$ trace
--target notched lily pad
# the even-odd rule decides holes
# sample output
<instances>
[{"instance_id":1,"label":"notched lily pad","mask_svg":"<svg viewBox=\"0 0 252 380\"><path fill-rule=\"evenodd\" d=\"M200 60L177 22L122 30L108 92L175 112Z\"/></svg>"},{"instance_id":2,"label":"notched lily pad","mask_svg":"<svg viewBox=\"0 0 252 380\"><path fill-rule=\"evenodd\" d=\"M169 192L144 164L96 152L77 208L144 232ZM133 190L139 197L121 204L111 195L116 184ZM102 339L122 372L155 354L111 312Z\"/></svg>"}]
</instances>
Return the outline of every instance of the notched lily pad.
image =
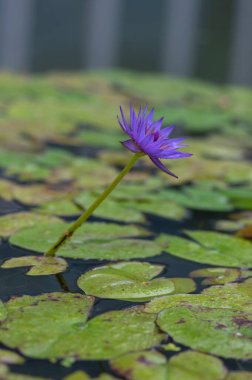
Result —
<instances>
[{"instance_id":1,"label":"notched lily pad","mask_svg":"<svg viewBox=\"0 0 252 380\"><path fill-rule=\"evenodd\" d=\"M194 241L175 236L163 234L157 239L158 242L167 243L168 246L166 250L168 252L175 256L200 263L206 263L214 265L237 267L252 267L252 244L249 242L239 238L227 235L227 234L210 231L186 231L187 235L194 240Z\"/></svg>"},{"instance_id":2,"label":"notched lily pad","mask_svg":"<svg viewBox=\"0 0 252 380\"><path fill-rule=\"evenodd\" d=\"M91 307L93 303L93 298L75 293L50 293L39 296L29 296L17 297L6 303L8 318L0 325L0 341L11 348L17 348L24 354L30 357L54 360L62 358L71 358L77 360L96 360L110 359L121 354L148 348L157 345L164 337L155 324L156 315L144 313L141 307L109 312L98 316L86 322Z\"/></svg>"},{"instance_id":3,"label":"notched lily pad","mask_svg":"<svg viewBox=\"0 0 252 380\"><path fill-rule=\"evenodd\" d=\"M78 286L87 294L96 296L102 298L108 298L142 302L163 295L176 293L176 285L178 289L180 285L186 287L189 292L195 290L194 282L189 279L175 279L163 278L152 279L156 276L163 270L163 266L157 265L152 265L148 263L136 262L123 263L112 264L95 268L79 277L78 282Z\"/></svg>"},{"instance_id":4,"label":"notched lily pad","mask_svg":"<svg viewBox=\"0 0 252 380\"><path fill-rule=\"evenodd\" d=\"M50 275L59 273L64 272L67 268L68 264L64 259L57 257L33 256L21 256L23 257L12 258L5 261L1 266L3 268L14 268L30 266L32 267L27 273L27 275L34 276L46 275Z\"/></svg>"},{"instance_id":5,"label":"notched lily pad","mask_svg":"<svg viewBox=\"0 0 252 380\"><path fill-rule=\"evenodd\" d=\"M17 348L25 355L36 358L46 358L54 359L61 356L61 354L57 354L57 350L62 348L67 341L66 334L75 334L77 330L82 330L88 316L90 310L93 304L93 298L76 293L48 293L38 296L27 296L17 297L12 299L6 303L6 307L8 315L5 321L1 324L0 331L0 341L8 346L12 348ZM76 345L78 339L76 335Z\"/></svg>"}]
</instances>

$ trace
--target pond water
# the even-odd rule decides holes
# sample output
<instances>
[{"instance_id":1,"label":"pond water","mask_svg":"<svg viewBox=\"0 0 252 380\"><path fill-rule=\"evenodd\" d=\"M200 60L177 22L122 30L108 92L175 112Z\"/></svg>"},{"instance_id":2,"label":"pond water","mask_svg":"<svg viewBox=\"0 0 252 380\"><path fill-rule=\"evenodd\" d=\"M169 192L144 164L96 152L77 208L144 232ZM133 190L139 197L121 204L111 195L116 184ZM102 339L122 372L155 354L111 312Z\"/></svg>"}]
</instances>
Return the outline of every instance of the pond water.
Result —
<instances>
[{"instance_id":1,"label":"pond water","mask_svg":"<svg viewBox=\"0 0 252 380\"><path fill-rule=\"evenodd\" d=\"M0 156L0 224L1 246L0 290L2 303L0 307L0 378L12 379L123 379L244 380L252 378L251 304L252 280L252 169L251 164L252 94L249 90L216 87L197 82L175 80L170 78L121 72L80 74L53 74L43 77L0 76L0 139L1 143ZM192 158L167 161L167 166L180 177L176 180L158 171L146 157L140 160L119 186L94 214L58 252L56 258L47 260L42 255L66 228L106 188L129 159L129 155L118 142L124 139L115 122L119 104L128 105L131 100L137 106L147 102L155 107L156 117L165 115L165 125L176 124L175 133L189 136L187 151L194 153Z\"/></svg>"}]
</instances>

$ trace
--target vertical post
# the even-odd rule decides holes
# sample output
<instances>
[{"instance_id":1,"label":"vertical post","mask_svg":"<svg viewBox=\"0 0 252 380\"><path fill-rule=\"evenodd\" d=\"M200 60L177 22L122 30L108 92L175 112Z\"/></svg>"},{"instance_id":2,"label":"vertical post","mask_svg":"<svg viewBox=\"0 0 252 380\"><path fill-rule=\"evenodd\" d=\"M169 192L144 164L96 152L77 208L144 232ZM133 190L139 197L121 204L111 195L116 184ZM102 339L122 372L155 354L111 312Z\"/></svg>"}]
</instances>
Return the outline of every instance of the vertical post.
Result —
<instances>
[{"instance_id":1,"label":"vertical post","mask_svg":"<svg viewBox=\"0 0 252 380\"><path fill-rule=\"evenodd\" d=\"M1 53L0 66L5 69L16 71L26 71L30 65L32 28L33 0L2 0L1 9L1 26L0 24L1 32Z\"/></svg>"},{"instance_id":2,"label":"vertical post","mask_svg":"<svg viewBox=\"0 0 252 380\"><path fill-rule=\"evenodd\" d=\"M112 67L116 65L118 56L118 45L120 33L120 20L122 5L122 0L88 0L86 19L86 24L84 28L84 35L83 64L89 68L99 68Z\"/></svg>"},{"instance_id":3,"label":"vertical post","mask_svg":"<svg viewBox=\"0 0 252 380\"><path fill-rule=\"evenodd\" d=\"M234 12L235 17L234 24L233 45L231 49L231 55L230 60L231 64L229 77L231 82L239 84L248 85L252 84L252 0L236 0L236 6Z\"/></svg>"},{"instance_id":4,"label":"vertical post","mask_svg":"<svg viewBox=\"0 0 252 380\"><path fill-rule=\"evenodd\" d=\"M193 74L195 65L195 59L197 44L197 31L199 18L200 16L201 4L200 0L171 0L169 1L165 1L164 17L163 21L164 25L163 30L163 40L162 47L161 66L162 70L169 73L181 76L190 76Z\"/></svg>"}]
</instances>

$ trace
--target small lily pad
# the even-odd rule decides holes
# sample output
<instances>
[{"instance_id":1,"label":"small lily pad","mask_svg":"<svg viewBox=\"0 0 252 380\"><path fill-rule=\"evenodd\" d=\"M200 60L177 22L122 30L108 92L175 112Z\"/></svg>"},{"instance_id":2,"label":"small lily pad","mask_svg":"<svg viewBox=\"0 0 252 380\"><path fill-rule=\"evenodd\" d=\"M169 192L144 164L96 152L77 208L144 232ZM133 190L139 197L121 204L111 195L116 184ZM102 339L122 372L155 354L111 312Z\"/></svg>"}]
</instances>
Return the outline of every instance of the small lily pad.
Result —
<instances>
[{"instance_id":1,"label":"small lily pad","mask_svg":"<svg viewBox=\"0 0 252 380\"><path fill-rule=\"evenodd\" d=\"M35 210L37 211L37 212L45 214L63 216L69 216L81 214L81 212L80 208L75 205L71 200L67 199L61 199L59 200L55 200L45 203Z\"/></svg>"},{"instance_id":2,"label":"small lily pad","mask_svg":"<svg viewBox=\"0 0 252 380\"><path fill-rule=\"evenodd\" d=\"M59 273L64 272L67 268L68 264L64 259L57 257L33 256L21 256L23 257L12 258L5 261L1 266L3 268L14 268L30 266L32 267L27 273L27 275L34 276L46 275L50 275Z\"/></svg>"},{"instance_id":3,"label":"small lily pad","mask_svg":"<svg viewBox=\"0 0 252 380\"><path fill-rule=\"evenodd\" d=\"M137 262L121 263L113 264L95 268L79 277L78 281L78 285L86 294L96 296L102 298L108 298L142 302L163 295L176 293L176 287L173 279L163 278L152 279L156 276L163 270L163 266L157 265L152 265L148 263ZM195 290L194 281L190 282L190 279L182 279L177 279L177 287L179 287L179 282L183 283L184 280L189 292Z\"/></svg>"},{"instance_id":4,"label":"small lily pad","mask_svg":"<svg viewBox=\"0 0 252 380\"><path fill-rule=\"evenodd\" d=\"M168 246L166 250L168 252L175 256L201 263L205 263L213 265L236 267L252 267L252 244L249 242L239 238L227 235L227 234L209 231L202 231L186 231L187 235L194 240L194 241L175 236L162 234L156 241L164 243L166 240Z\"/></svg>"},{"instance_id":5,"label":"small lily pad","mask_svg":"<svg viewBox=\"0 0 252 380\"><path fill-rule=\"evenodd\" d=\"M252 372L242 371L231 371L225 379L226 380L252 380Z\"/></svg>"},{"instance_id":6,"label":"small lily pad","mask_svg":"<svg viewBox=\"0 0 252 380\"><path fill-rule=\"evenodd\" d=\"M242 272L242 270L235 268L204 268L197 270L193 271L190 273L190 277L196 278L201 277L207 277L202 281L202 285L219 285L231 282L233 282L240 278L244 278ZM247 270L246 273L247 277L249 277L249 274ZM250 275L252 276L252 270Z\"/></svg>"}]
</instances>

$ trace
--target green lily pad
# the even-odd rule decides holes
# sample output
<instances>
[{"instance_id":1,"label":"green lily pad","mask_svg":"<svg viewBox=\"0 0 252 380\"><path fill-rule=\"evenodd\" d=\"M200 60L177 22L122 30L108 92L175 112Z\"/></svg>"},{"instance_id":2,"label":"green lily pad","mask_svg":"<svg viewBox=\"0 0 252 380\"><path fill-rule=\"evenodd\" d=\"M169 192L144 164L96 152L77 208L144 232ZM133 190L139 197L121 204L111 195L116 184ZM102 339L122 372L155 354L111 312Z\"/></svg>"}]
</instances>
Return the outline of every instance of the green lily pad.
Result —
<instances>
[{"instance_id":1,"label":"green lily pad","mask_svg":"<svg viewBox=\"0 0 252 380\"><path fill-rule=\"evenodd\" d=\"M190 273L190 277L196 278L201 277L207 277L202 281L202 285L219 285L228 283L236 281L243 278L252 277L252 271L247 270L243 270L235 268L205 268L193 271Z\"/></svg>"},{"instance_id":2,"label":"green lily pad","mask_svg":"<svg viewBox=\"0 0 252 380\"><path fill-rule=\"evenodd\" d=\"M240 187L236 187L238 188L233 188L223 189L222 192L225 195L230 199L233 205L237 208L252 210L252 188Z\"/></svg>"},{"instance_id":3,"label":"green lily pad","mask_svg":"<svg viewBox=\"0 0 252 380\"><path fill-rule=\"evenodd\" d=\"M67 199L58 199L60 200L55 200L45 203L35 210L38 212L44 214L54 215L63 216L68 216L81 214L81 212L80 208L75 205L71 200Z\"/></svg>"},{"instance_id":4,"label":"green lily pad","mask_svg":"<svg viewBox=\"0 0 252 380\"><path fill-rule=\"evenodd\" d=\"M165 356L156 351L144 351L132 354L128 354L112 360L110 363L115 372L129 380L168 380L206 380L224 380L227 372L221 360L212 356L198 352L189 350L173 356L167 363Z\"/></svg>"},{"instance_id":5,"label":"green lily pad","mask_svg":"<svg viewBox=\"0 0 252 380\"><path fill-rule=\"evenodd\" d=\"M145 219L142 213L136 210L130 208L126 205L118 203L112 200L108 199L103 203L94 211L93 215L104 218L108 219L134 223L143 222ZM94 202L97 197L93 194L85 192L78 195L75 199L75 203L82 207L84 210Z\"/></svg>"},{"instance_id":6,"label":"green lily pad","mask_svg":"<svg viewBox=\"0 0 252 380\"><path fill-rule=\"evenodd\" d=\"M98 316L85 323L93 301L92 297L83 296L79 294L61 293L50 293L39 296L28 296L18 297L9 301L6 305L8 312L8 317L0 328L0 341L9 347L17 348L26 355L35 358L46 358L50 359L69 358L88 360L109 359L118 355L151 347L160 343L164 335L160 333L155 324L156 315L145 314L140 307L117 311L112 311Z\"/></svg>"},{"instance_id":7,"label":"green lily pad","mask_svg":"<svg viewBox=\"0 0 252 380\"><path fill-rule=\"evenodd\" d=\"M224 380L226 375L227 371L224 365L221 360L215 357L199 352L189 350L178 354L172 357L169 361L167 365L167 372L169 380Z\"/></svg>"},{"instance_id":8,"label":"green lily pad","mask_svg":"<svg viewBox=\"0 0 252 380\"><path fill-rule=\"evenodd\" d=\"M110 223L86 223L79 228L71 239L63 245L57 253L58 256L73 258L92 259L110 259L114 260L153 256L159 254L162 249L161 245L152 241L141 239L129 239L128 237L141 236L146 236L150 233L142 228L131 225L126 226L122 226ZM38 252L45 252L53 245L60 235L64 233L67 227L67 223L61 224L54 224L50 226L43 224L24 229L18 232L11 237L10 242L17 246ZM126 239L121 238L127 237Z\"/></svg>"},{"instance_id":9,"label":"green lily pad","mask_svg":"<svg viewBox=\"0 0 252 380\"><path fill-rule=\"evenodd\" d=\"M43 215L31 212L21 212L13 214L8 214L0 217L0 236L5 238L15 233L22 228L37 225L41 223L60 223L62 219L55 217Z\"/></svg>"},{"instance_id":10,"label":"green lily pad","mask_svg":"<svg viewBox=\"0 0 252 380\"><path fill-rule=\"evenodd\" d=\"M190 347L194 349L220 356L239 359L248 359L252 358L252 352L251 329L248 327L252 325L252 312L250 313L229 309L221 309L199 306L194 306L188 305L174 307L161 311L158 317L157 322L160 328L165 331L177 342Z\"/></svg>"},{"instance_id":11,"label":"green lily pad","mask_svg":"<svg viewBox=\"0 0 252 380\"><path fill-rule=\"evenodd\" d=\"M33 256L21 256L23 257L12 258L5 261L1 266L3 268L14 268L30 266L32 267L27 273L27 275L33 276L48 275L55 274L63 272L67 269L68 264L64 259L57 257Z\"/></svg>"},{"instance_id":12,"label":"green lily pad","mask_svg":"<svg viewBox=\"0 0 252 380\"><path fill-rule=\"evenodd\" d=\"M159 216L176 220L180 220L184 218L187 214L185 208L178 204L175 199L171 202L164 202L163 200L159 200L159 196L155 195L155 200L153 196L148 198L150 199L149 200L144 202L130 202L129 206L140 211L150 214L158 215Z\"/></svg>"},{"instance_id":13,"label":"green lily pad","mask_svg":"<svg viewBox=\"0 0 252 380\"><path fill-rule=\"evenodd\" d=\"M214 286L207 289L201 294L173 295L154 299L144 308L147 313L156 313L161 311L158 318L158 325L171 336L176 342L204 352L210 353L221 356L242 359L251 358L251 330L249 327L252 322L251 295L252 295L252 282L250 278L243 283L234 283L221 286Z\"/></svg>"},{"instance_id":14,"label":"green lily pad","mask_svg":"<svg viewBox=\"0 0 252 380\"><path fill-rule=\"evenodd\" d=\"M92 378L85 372L81 370L78 370L73 373L63 378L65 379L62 380L119 380L119 379L111 375L104 373L100 374L98 377Z\"/></svg>"},{"instance_id":15,"label":"green lily pad","mask_svg":"<svg viewBox=\"0 0 252 380\"><path fill-rule=\"evenodd\" d=\"M168 246L166 250L168 252L175 256L197 262L223 266L238 267L252 267L252 244L249 242L243 239L216 232L208 231L186 231L187 235L194 240L194 241L175 236L167 235L163 234L156 240L163 243L167 242Z\"/></svg>"},{"instance_id":16,"label":"green lily pad","mask_svg":"<svg viewBox=\"0 0 252 380\"><path fill-rule=\"evenodd\" d=\"M229 200L227 196L216 191L199 187L186 187L180 192L171 190L163 191L160 196L164 199L172 200L186 207L194 209L210 211L218 211L222 212L225 211L229 211L233 209L233 207Z\"/></svg>"},{"instance_id":17,"label":"green lily pad","mask_svg":"<svg viewBox=\"0 0 252 380\"><path fill-rule=\"evenodd\" d=\"M15 352L3 349L0 349L0 363L11 364L22 364L26 361L25 360L22 356Z\"/></svg>"},{"instance_id":18,"label":"green lily pad","mask_svg":"<svg viewBox=\"0 0 252 380\"><path fill-rule=\"evenodd\" d=\"M8 316L0 328L0 341L12 348L17 348L26 355L36 358L53 358L57 357L53 350L54 345L58 346L65 345L65 333L75 333L85 322L93 303L93 298L81 295L77 293L73 294L69 293L48 293L38 296L29 296L17 297L7 302L6 305Z\"/></svg>"},{"instance_id":19,"label":"green lily pad","mask_svg":"<svg viewBox=\"0 0 252 380\"><path fill-rule=\"evenodd\" d=\"M204 290L202 294L184 294L167 296L155 298L145 306L145 312L156 313L168 308L179 306L190 305L199 307L214 308L234 309L241 311L252 311L250 300L252 295L252 280L248 279L243 283L232 283L221 286L213 286Z\"/></svg>"},{"instance_id":20,"label":"green lily pad","mask_svg":"<svg viewBox=\"0 0 252 380\"><path fill-rule=\"evenodd\" d=\"M78 286L87 294L102 298L108 298L142 302L163 295L176 293L176 287L173 279L163 278L152 279L159 274L163 270L163 266L157 265L152 265L148 263L135 262L112 264L95 268L79 277L78 282ZM184 279L176 279L178 288L180 281L189 292L195 290L194 282L189 279Z\"/></svg>"}]
</instances>

